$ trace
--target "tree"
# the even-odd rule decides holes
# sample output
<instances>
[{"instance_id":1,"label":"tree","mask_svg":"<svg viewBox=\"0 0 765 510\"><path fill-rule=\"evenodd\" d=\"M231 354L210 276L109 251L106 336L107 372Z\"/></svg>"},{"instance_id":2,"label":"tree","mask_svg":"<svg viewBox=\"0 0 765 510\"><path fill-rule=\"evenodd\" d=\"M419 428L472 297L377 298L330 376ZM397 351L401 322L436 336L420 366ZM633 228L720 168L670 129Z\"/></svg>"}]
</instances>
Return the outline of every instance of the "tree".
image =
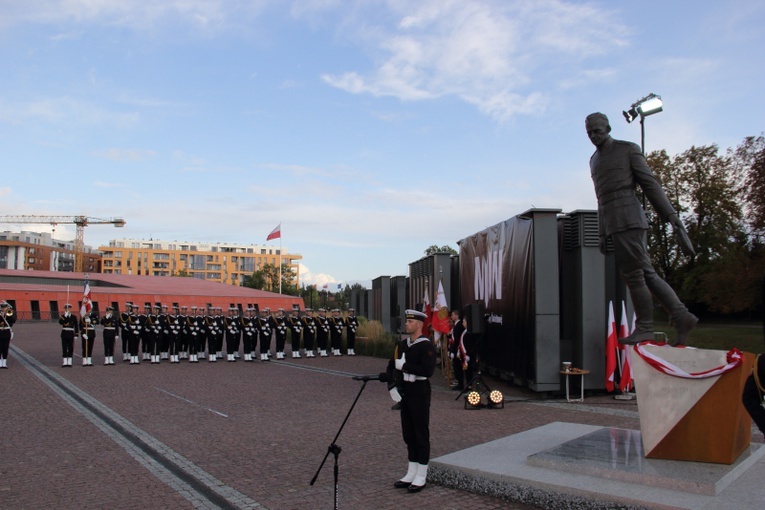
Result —
<instances>
[{"instance_id":1,"label":"tree","mask_svg":"<svg viewBox=\"0 0 765 510\"><path fill-rule=\"evenodd\" d=\"M250 276L245 277L241 286L274 292L279 292L279 270L276 265L267 263L263 265L260 269L256 271ZM282 294L291 295L298 295L298 290L295 284L296 276L295 272L286 264L282 264L281 269L281 290Z\"/></svg>"},{"instance_id":2,"label":"tree","mask_svg":"<svg viewBox=\"0 0 765 510\"><path fill-rule=\"evenodd\" d=\"M436 245L432 245L423 252L427 256L437 253L449 253L454 255L458 255L458 253L455 249L448 245L446 245L439 247Z\"/></svg>"},{"instance_id":3,"label":"tree","mask_svg":"<svg viewBox=\"0 0 765 510\"><path fill-rule=\"evenodd\" d=\"M760 303L759 287L765 264L765 250L757 236L759 205L764 203L761 193L765 193L765 175L758 174L761 161L765 167L765 140L749 137L735 150L728 150L726 155L720 155L717 145L694 147L670 159L664 150L653 152L646 159L687 228L697 253L692 259L682 255L671 233L671 228L657 217L652 208L648 207L649 229L649 251L656 270L673 286L684 301L700 305L711 311L728 314L755 311Z\"/></svg>"},{"instance_id":4,"label":"tree","mask_svg":"<svg viewBox=\"0 0 765 510\"><path fill-rule=\"evenodd\" d=\"M761 242L765 234L765 138L761 135L757 137L749 136L736 148L728 151L741 185L740 190L741 194L745 199L744 210L750 233L757 242Z\"/></svg>"},{"instance_id":5,"label":"tree","mask_svg":"<svg viewBox=\"0 0 765 510\"><path fill-rule=\"evenodd\" d=\"M171 275L171 276L176 277L193 277L193 275L188 271L184 269L183 269L175 271Z\"/></svg>"}]
</instances>

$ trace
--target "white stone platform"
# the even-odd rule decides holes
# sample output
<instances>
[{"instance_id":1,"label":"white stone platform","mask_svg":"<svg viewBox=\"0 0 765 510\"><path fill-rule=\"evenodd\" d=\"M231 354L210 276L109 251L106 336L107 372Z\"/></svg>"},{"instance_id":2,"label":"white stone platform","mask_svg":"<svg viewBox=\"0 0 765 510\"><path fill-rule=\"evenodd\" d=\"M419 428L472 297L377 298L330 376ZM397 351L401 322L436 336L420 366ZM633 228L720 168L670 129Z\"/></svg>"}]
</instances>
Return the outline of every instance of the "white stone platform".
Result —
<instances>
[{"instance_id":1,"label":"white stone platform","mask_svg":"<svg viewBox=\"0 0 765 510\"><path fill-rule=\"evenodd\" d=\"M557 422L431 460L429 482L536 505L548 509L602 509L625 508L716 510L737 510L761 507L765 497L765 445L752 444L732 465L647 459L643 455L640 432L569 423Z\"/></svg>"}]
</instances>

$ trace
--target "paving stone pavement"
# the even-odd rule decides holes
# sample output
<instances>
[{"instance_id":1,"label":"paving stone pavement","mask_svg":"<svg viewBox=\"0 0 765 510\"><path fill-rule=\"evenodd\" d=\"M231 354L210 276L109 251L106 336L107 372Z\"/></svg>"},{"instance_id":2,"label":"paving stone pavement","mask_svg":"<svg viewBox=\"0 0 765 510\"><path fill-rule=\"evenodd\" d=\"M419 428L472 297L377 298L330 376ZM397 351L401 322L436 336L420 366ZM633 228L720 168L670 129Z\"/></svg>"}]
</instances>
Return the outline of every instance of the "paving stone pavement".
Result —
<instances>
[{"instance_id":1,"label":"paving stone pavement","mask_svg":"<svg viewBox=\"0 0 765 510\"><path fill-rule=\"evenodd\" d=\"M117 360L115 366L103 366L103 347L98 334L92 367L83 367L77 355L71 368L62 368L58 324L25 322L16 326L7 370L0 370L0 508L114 508L254 508L295 510L333 508L333 455L329 455L314 485L310 484L357 395L357 403L336 443L342 448L339 457L338 508L359 510L397 508L438 509L530 509L534 507L430 484L420 494L409 494L391 485L406 471L406 451L401 436L398 411L393 411L385 383L355 381L350 376L383 372L387 361L364 356L316 358L252 363L210 362L150 365L147 361L135 367ZM487 377L487 384L506 393L505 409L466 410L439 372L432 379L431 437L433 458L556 421L635 429L639 427L635 401L616 401L608 395L586 397L585 403L568 403L563 399L540 400L533 392Z\"/></svg>"}]
</instances>

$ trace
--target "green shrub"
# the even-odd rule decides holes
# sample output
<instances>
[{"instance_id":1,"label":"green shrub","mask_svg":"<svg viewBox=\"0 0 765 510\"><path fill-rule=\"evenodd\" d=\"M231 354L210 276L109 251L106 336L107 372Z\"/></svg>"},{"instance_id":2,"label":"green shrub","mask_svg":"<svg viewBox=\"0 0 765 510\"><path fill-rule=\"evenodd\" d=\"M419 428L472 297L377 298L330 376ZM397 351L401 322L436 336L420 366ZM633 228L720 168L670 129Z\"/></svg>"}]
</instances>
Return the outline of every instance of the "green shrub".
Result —
<instances>
[{"instance_id":1,"label":"green shrub","mask_svg":"<svg viewBox=\"0 0 765 510\"><path fill-rule=\"evenodd\" d=\"M384 331L380 322L378 321L364 319L360 321L359 327L357 331L355 351L356 349L356 354L388 359L386 358L392 358L396 340L399 339L397 335Z\"/></svg>"}]
</instances>

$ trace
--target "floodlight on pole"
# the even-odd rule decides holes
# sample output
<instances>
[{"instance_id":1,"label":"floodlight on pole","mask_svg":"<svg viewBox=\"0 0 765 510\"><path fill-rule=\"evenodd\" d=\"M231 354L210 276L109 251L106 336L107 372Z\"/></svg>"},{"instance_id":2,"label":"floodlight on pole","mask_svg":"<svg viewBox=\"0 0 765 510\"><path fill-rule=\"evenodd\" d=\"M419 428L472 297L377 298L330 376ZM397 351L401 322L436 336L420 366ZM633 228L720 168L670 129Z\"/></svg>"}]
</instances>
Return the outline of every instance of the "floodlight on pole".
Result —
<instances>
[{"instance_id":1,"label":"floodlight on pole","mask_svg":"<svg viewBox=\"0 0 765 510\"><path fill-rule=\"evenodd\" d=\"M660 95L651 93L632 104L629 110L623 112L626 121L630 123L640 116L641 132L641 150L645 155L645 134L644 121L645 117L658 113L663 111L663 102Z\"/></svg>"}]
</instances>

